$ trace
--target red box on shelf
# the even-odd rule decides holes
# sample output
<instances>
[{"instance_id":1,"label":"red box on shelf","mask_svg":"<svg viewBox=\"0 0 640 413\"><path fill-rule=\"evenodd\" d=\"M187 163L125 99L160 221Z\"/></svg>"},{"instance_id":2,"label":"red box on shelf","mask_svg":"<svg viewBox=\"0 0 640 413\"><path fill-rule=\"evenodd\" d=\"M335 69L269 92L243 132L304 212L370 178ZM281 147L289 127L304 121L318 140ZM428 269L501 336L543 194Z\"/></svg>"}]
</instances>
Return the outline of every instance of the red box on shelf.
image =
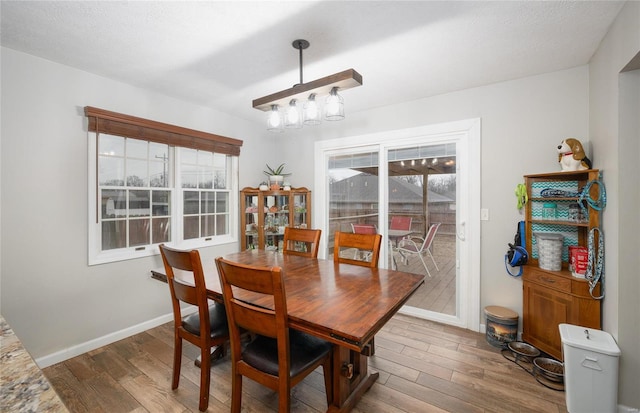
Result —
<instances>
[{"instance_id":1,"label":"red box on shelf","mask_svg":"<svg viewBox=\"0 0 640 413\"><path fill-rule=\"evenodd\" d=\"M588 251L586 247L580 246L568 246L569 254L569 268L574 276L584 278L586 272L588 261Z\"/></svg>"}]
</instances>

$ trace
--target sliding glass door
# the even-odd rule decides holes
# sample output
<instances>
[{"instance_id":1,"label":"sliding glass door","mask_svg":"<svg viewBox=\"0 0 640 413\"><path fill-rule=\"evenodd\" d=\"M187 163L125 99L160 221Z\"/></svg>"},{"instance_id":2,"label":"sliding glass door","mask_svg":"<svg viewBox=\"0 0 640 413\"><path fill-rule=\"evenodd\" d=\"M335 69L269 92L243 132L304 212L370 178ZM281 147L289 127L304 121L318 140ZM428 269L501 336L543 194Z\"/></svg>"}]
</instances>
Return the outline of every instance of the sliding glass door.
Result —
<instances>
[{"instance_id":1,"label":"sliding glass door","mask_svg":"<svg viewBox=\"0 0 640 413\"><path fill-rule=\"evenodd\" d=\"M353 232L353 224L364 224L378 226L379 222L379 184L378 151L347 150L345 154L338 152L328 156L326 173L328 181L328 218L327 227L328 241L326 245L328 258L333 254L333 240L335 231Z\"/></svg>"},{"instance_id":2,"label":"sliding glass door","mask_svg":"<svg viewBox=\"0 0 640 413\"><path fill-rule=\"evenodd\" d=\"M406 272L421 274L425 276L425 284L412 296L407 305L415 313L434 313L457 317L458 310L458 281L456 264L458 243L456 236L457 208L456 141L451 142L417 145L387 149L388 192L387 214L389 254L390 267Z\"/></svg>"},{"instance_id":3,"label":"sliding glass door","mask_svg":"<svg viewBox=\"0 0 640 413\"><path fill-rule=\"evenodd\" d=\"M314 226L322 229L321 258L332 258L334 231L353 232L353 225L372 225L383 237L379 266L425 275L425 284L411 298L401 312L466 328L479 330L479 146L480 130L479 119L453 123L329 141L316 142Z\"/></svg>"}]
</instances>

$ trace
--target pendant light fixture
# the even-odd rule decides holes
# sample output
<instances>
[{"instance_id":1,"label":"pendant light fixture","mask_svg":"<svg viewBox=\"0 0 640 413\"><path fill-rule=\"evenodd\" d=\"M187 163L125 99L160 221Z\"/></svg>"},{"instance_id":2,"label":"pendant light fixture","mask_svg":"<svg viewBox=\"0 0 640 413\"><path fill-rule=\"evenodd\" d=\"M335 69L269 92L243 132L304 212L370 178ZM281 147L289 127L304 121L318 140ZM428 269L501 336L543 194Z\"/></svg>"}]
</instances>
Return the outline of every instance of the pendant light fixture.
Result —
<instances>
[{"instance_id":1,"label":"pendant light fixture","mask_svg":"<svg viewBox=\"0 0 640 413\"><path fill-rule=\"evenodd\" d=\"M281 132L286 128L300 128L304 125L319 125L322 118L332 121L344 119L344 98L337 92L362 85L362 76L353 69L350 69L306 83L303 82L303 50L309 47L309 42L303 39L293 41L292 46L299 51L300 71L300 82L291 88L260 98L253 100L253 107L267 112L267 127L269 131ZM324 108L321 108L319 97L324 96Z\"/></svg>"}]
</instances>

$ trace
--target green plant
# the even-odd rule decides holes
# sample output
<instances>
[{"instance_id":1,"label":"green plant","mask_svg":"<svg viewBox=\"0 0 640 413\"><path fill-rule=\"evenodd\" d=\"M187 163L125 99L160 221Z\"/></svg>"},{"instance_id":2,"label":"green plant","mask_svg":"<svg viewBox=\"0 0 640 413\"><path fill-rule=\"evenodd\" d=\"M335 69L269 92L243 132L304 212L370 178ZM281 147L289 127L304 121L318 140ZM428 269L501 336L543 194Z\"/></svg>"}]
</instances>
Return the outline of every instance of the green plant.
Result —
<instances>
[{"instance_id":1,"label":"green plant","mask_svg":"<svg viewBox=\"0 0 640 413\"><path fill-rule=\"evenodd\" d=\"M274 169L267 164L266 166L267 170L263 171L267 176L279 175L282 176L288 176L292 174L290 173L285 173L283 172L285 164L286 163L283 163Z\"/></svg>"}]
</instances>

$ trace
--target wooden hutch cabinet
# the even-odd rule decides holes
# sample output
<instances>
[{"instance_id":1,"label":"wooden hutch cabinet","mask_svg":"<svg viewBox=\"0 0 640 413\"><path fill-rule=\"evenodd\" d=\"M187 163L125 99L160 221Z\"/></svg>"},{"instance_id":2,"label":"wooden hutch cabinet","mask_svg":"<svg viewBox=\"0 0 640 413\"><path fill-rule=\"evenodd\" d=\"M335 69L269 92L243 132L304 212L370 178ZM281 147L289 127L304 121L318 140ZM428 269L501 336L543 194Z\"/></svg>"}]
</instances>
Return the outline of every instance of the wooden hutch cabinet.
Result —
<instances>
[{"instance_id":1,"label":"wooden hutch cabinet","mask_svg":"<svg viewBox=\"0 0 640 413\"><path fill-rule=\"evenodd\" d=\"M600 225L600 213L583 201L583 205L587 208L588 216L578 220L569 217L569 206L579 202L579 194L588 182L599 179L599 170L584 170L530 175L524 175L528 198L525 211L526 248L529 253L529 260L523 271L523 340L561 361L562 356L559 324L566 323L597 329L601 329L601 301L594 298L600 296L601 286L600 281L590 294L588 281L572 275L568 268L568 245L576 245L586 247L590 230ZM536 232L559 233L564 236L561 271L551 271L540 268L537 244L533 237ZM545 215L543 210L550 203L556 204L556 216L551 218ZM600 188L592 184L590 197L597 199Z\"/></svg>"},{"instance_id":2,"label":"wooden hutch cabinet","mask_svg":"<svg viewBox=\"0 0 640 413\"><path fill-rule=\"evenodd\" d=\"M285 227L289 226L305 228L311 226L311 191L302 187L289 190L272 190L262 191L257 188L245 188L241 191L240 200L240 220L241 250L252 249L262 249L281 250Z\"/></svg>"}]
</instances>

